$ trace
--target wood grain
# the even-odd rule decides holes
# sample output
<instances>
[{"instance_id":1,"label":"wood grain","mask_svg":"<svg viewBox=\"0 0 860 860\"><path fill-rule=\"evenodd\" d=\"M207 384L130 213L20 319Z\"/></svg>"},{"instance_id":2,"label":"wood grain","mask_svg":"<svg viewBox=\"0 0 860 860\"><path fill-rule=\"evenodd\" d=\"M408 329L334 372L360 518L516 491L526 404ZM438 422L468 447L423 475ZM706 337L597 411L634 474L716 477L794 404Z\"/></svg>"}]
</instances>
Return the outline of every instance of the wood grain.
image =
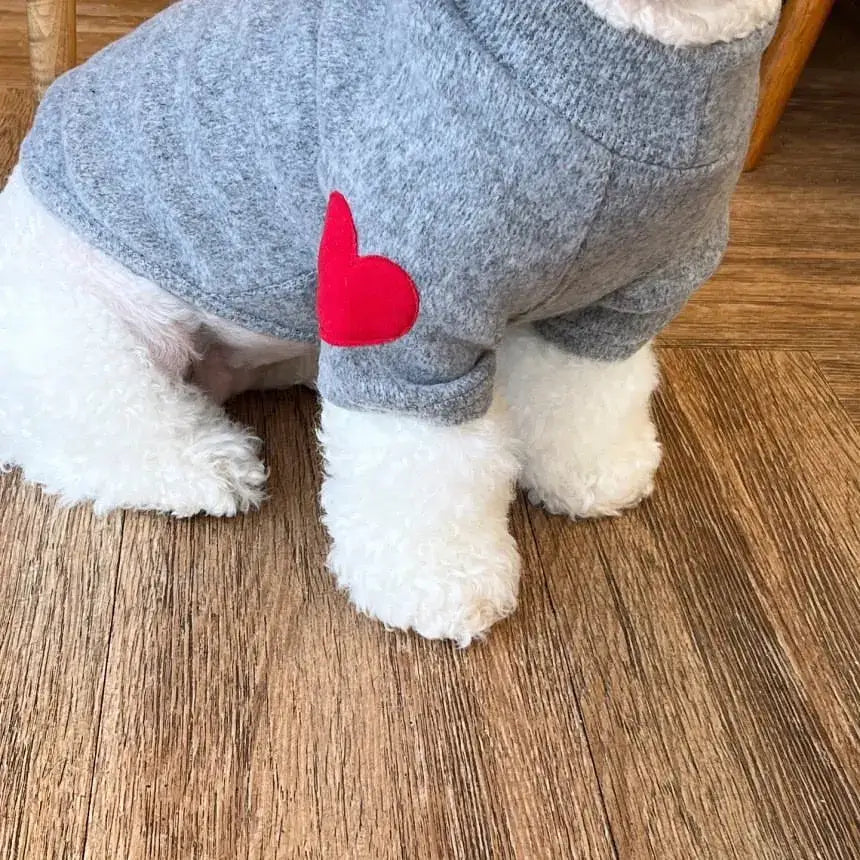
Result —
<instances>
[{"instance_id":1,"label":"wood grain","mask_svg":"<svg viewBox=\"0 0 860 860\"><path fill-rule=\"evenodd\" d=\"M838 402L809 356L801 353L685 352L667 354L667 395L678 399L674 412L686 415L705 444L698 461L707 463L748 533L749 570L758 599L763 603L813 712L822 701L828 705L818 716L827 735L826 743L848 767L844 771L857 789L860 774L849 766L860 748L860 679L856 676L858 623L844 615L845 607L860 606L860 442L860 434L843 420ZM792 391L792 409L782 410L778 405L787 387ZM728 402L720 393L730 388L738 393ZM813 474L822 482L817 486L808 481ZM782 479L774 487L774 474Z\"/></svg>"},{"instance_id":2,"label":"wood grain","mask_svg":"<svg viewBox=\"0 0 860 860\"><path fill-rule=\"evenodd\" d=\"M0 601L5 616L0 639L0 811L0 854L4 857L61 858L80 855L86 839L88 808L105 679L106 655L110 643L122 528L122 513L97 522L87 510L62 511L32 488L25 488L9 475L0 482Z\"/></svg>"},{"instance_id":3,"label":"wood grain","mask_svg":"<svg viewBox=\"0 0 860 860\"><path fill-rule=\"evenodd\" d=\"M860 597L860 513L858 436L839 419L840 406L824 389L812 362L804 355L687 350L663 350L665 385L657 410L667 454L656 498L621 521L574 526L535 510L527 512L535 533L530 562L554 565L553 606L579 606L567 614L563 641L579 641L577 689L621 857L850 858L860 843L857 758L860 703L856 651ZM727 404L724 391L739 392Z\"/></svg>"},{"instance_id":4,"label":"wood grain","mask_svg":"<svg viewBox=\"0 0 860 860\"><path fill-rule=\"evenodd\" d=\"M620 519L575 524L517 502L511 516L525 565L520 609L485 641L467 652L393 632L355 614L323 568L327 544L318 517L319 464L314 441L315 399L304 391L245 396L231 408L266 439L271 498L259 513L239 519L178 521L134 512L95 521L87 510L63 511L12 473L0 477L0 855L14 860L248 858L490 858L838 860L855 857L860 838L860 700L857 644L860 640L860 312L857 275L860 270L860 72L856 65L857 36L834 19L825 31L777 133L773 155L743 181L734 201L733 241L724 266L662 338L663 387L656 409L666 454L654 499ZM0 0L0 177L7 175L32 114L23 4ZM81 53L92 52L165 3L80 0Z\"/></svg>"},{"instance_id":5,"label":"wood grain","mask_svg":"<svg viewBox=\"0 0 860 860\"><path fill-rule=\"evenodd\" d=\"M274 494L282 501L236 524L201 520L177 525L163 519L128 514L100 739L87 856L106 857L158 857L434 857L613 856L600 796L568 676L544 632L543 612L524 608L530 629L503 631L492 646L464 652L386 633L355 615L323 569L325 543L315 499L320 477L316 456L309 456L315 405L309 395L295 393L269 398L261 413L258 398L247 398L240 411L276 443L269 449Z\"/></svg>"},{"instance_id":6,"label":"wood grain","mask_svg":"<svg viewBox=\"0 0 860 860\"><path fill-rule=\"evenodd\" d=\"M839 399L855 426L860 430L860 351L848 350L843 352L820 349L814 353L816 363L829 387Z\"/></svg>"},{"instance_id":7,"label":"wood grain","mask_svg":"<svg viewBox=\"0 0 860 860\"><path fill-rule=\"evenodd\" d=\"M761 94L751 142L746 161L746 170L752 170L757 166L776 126L782 116L791 94L799 79L834 4L834 0L787 0L783 7L780 22L772 42L764 56L761 77Z\"/></svg>"},{"instance_id":8,"label":"wood grain","mask_svg":"<svg viewBox=\"0 0 860 860\"><path fill-rule=\"evenodd\" d=\"M7 176L17 158L20 142L30 124L34 105L32 89L28 86L9 88L0 88L0 183L4 184Z\"/></svg>"},{"instance_id":9,"label":"wood grain","mask_svg":"<svg viewBox=\"0 0 860 860\"><path fill-rule=\"evenodd\" d=\"M77 52L76 31L76 0L27 0L29 47L31 71L36 97L40 98L55 78L72 67L76 61Z\"/></svg>"}]
</instances>

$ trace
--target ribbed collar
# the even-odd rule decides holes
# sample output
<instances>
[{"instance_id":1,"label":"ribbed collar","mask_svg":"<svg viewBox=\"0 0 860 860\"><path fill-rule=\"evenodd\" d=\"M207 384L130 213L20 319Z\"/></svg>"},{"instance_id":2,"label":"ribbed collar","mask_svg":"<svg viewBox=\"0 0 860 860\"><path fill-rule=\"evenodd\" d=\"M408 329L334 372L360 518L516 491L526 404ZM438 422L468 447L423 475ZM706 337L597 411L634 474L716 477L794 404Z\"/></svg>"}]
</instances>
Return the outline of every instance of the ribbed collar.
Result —
<instances>
[{"instance_id":1,"label":"ribbed collar","mask_svg":"<svg viewBox=\"0 0 860 860\"><path fill-rule=\"evenodd\" d=\"M704 125L710 122L725 130L726 111L731 112L731 87L742 77L755 76L762 52L773 34L773 27L764 28L743 39L706 46L671 47L631 30L621 31L600 18L579 0L448 0L442 4L468 28L475 40L531 93L560 114L578 123L608 146L632 156L681 164L709 159L713 153L697 151Z\"/></svg>"}]
</instances>

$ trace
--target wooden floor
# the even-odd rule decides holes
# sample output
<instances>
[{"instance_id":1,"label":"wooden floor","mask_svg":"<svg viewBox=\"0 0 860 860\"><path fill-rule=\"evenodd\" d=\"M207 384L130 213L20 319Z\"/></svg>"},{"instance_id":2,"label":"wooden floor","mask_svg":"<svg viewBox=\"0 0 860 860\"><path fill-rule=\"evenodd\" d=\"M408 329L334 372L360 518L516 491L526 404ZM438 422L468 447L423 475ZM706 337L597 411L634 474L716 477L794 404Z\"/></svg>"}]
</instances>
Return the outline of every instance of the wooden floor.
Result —
<instances>
[{"instance_id":1,"label":"wooden floor","mask_svg":"<svg viewBox=\"0 0 860 860\"><path fill-rule=\"evenodd\" d=\"M243 397L234 410L266 438L272 499L258 514L230 521L181 521L131 512L96 521L87 510L64 511L10 474L0 478L0 853L3 858L468 858L654 858L660 860L857 858L860 854L860 254L860 38L833 20L761 170L745 178L736 197L733 246L722 270L663 337L664 385L656 408L667 455L654 499L622 519L575 525L518 502L512 515L526 567L520 612L468 652L390 632L353 612L323 569L326 543L315 500L321 474L313 438L314 399L300 391ZM0 0L0 177L5 176L30 117L21 0ZM81 2L81 39L85 55L162 3Z\"/></svg>"}]
</instances>

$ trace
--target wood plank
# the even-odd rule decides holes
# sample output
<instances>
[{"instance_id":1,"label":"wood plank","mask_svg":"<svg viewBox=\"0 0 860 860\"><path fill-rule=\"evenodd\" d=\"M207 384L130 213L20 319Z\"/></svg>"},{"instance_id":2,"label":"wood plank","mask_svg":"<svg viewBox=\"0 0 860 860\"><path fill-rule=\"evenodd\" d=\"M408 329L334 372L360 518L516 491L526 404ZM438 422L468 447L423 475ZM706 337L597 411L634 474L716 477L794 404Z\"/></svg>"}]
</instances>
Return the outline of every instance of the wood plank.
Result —
<instances>
[{"instance_id":1,"label":"wood plank","mask_svg":"<svg viewBox=\"0 0 860 860\"><path fill-rule=\"evenodd\" d=\"M666 355L669 393L700 445L705 467L718 476L723 493L747 531L750 565L746 572L790 662L808 703L827 732L827 745L837 753L855 790L860 790L860 679L857 675L857 644L860 640L860 455L860 434L851 425L808 354L678 351ZM732 390L731 399L721 394Z\"/></svg>"},{"instance_id":2,"label":"wood plank","mask_svg":"<svg viewBox=\"0 0 860 860\"><path fill-rule=\"evenodd\" d=\"M0 811L0 856L12 858L51 858L80 856L86 836L87 810L94 763L121 541L122 514L96 522L86 510L62 510L32 487L22 487L15 474L0 475L0 602L5 618L0 637Z\"/></svg>"},{"instance_id":3,"label":"wood plank","mask_svg":"<svg viewBox=\"0 0 860 860\"><path fill-rule=\"evenodd\" d=\"M613 857L612 846L569 675L555 636L546 636L546 597L532 593L517 621L470 652L385 631L379 624L356 615L322 568L326 543L315 502L320 475L312 438L313 399L304 393L247 398L241 408L266 437L272 474L272 501L257 515L232 521L177 521L128 514L119 589L87 851L88 857L297 857Z\"/></svg>"},{"instance_id":4,"label":"wood plank","mask_svg":"<svg viewBox=\"0 0 860 860\"><path fill-rule=\"evenodd\" d=\"M20 143L31 121L34 103L31 87L0 88L0 185L4 185L9 172L16 161Z\"/></svg>"},{"instance_id":5,"label":"wood plank","mask_svg":"<svg viewBox=\"0 0 860 860\"><path fill-rule=\"evenodd\" d=\"M21 0L0 0L0 86L15 86L30 89L32 85L29 64L26 6Z\"/></svg>"},{"instance_id":6,"label":"wood plank","mask_svg":"<svg viewBox=\"0 0 860 860\"><path fill-rule=\"evenodd\" d=\"M136 0L132 3L125 2L121 3L116 0L78 0L78 29L79 51L82 60L91 56L106 45L129 32L168 6L172 0Z\"/></svg>"},{"instance_id":7,"label":"wood plank","mask_svg":"<svg viewBox=\"0 0 860 860\"><path fill-rule=\"evenodd\" d=\"M830 388L836 395L856 427L860 430L860 349L842 352L819 349L815 351L814 355L816 363Z\"/></svg>"},{"instance_id":8,"label":"wood plank","mask_svg":"<svg viewBox=\"0 0 860 860\"><path fill-rule=\"evenodd\" d=\"M654 500L620 520L577 525L530 510L540 560L555 569L548 575L554 607L572 607L564 616L562 641L578 641L576 674L584 718L620 857L850 858L860 841L857 760L859 696L855 647L860 638L858 439L835 400L826 391L809 356L684 350L663 351L666 381L658 409L667 456Z\"/></svg>"},{"instance_id":9,"label":"wood plank","mask_svg":"<svg viewBox=\"0 0 860 860\"><path fill-rule=\"evenodd\" d=\"M532 508L528 512L533 541L520 537L531 567L540 563L559 619L560 643L570 643L574 682L619 857L682 860L693 857L785 859L781 835L770 832L758 814L760 787L750 784L734 751L735 740L723 719L722 692L709 686L706 655L699 652L674 580L677 549L656 538L643 511L633 512L618 520L574 524Z\"/></svg>"}]
</instances>

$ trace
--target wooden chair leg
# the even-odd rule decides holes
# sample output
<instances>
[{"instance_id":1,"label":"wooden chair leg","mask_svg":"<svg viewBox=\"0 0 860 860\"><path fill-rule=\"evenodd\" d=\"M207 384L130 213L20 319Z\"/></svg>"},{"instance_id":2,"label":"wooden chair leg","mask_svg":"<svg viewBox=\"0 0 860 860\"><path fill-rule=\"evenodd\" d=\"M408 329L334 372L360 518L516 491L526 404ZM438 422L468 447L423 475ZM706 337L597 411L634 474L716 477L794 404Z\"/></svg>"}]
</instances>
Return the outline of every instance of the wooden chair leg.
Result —
<instances>
[{"instance_id":1,"label":"wooden chair leg","mask_svg":"<svg viewBox=\"0 0 860 860\"><path fill-rule=\"evenodd\" d=\"M830 12L836 0L788 0L783 10L779 26L773 40L764 57L762 69L761 96L752 139L745 166L748 171L756 167L798 81Z\"/></svg>"},{"instance_id":2,"label":"wooden chair leg","mask_svg":"<svg viewBox=\"0 0 860 860\"><path fill-rule=\"evenodd\" d=\"M55 78L73 66L76 61L76 0L27 0L29 44L32 77L37 99L41 97Z\"/></svg>"}]
</instances>

